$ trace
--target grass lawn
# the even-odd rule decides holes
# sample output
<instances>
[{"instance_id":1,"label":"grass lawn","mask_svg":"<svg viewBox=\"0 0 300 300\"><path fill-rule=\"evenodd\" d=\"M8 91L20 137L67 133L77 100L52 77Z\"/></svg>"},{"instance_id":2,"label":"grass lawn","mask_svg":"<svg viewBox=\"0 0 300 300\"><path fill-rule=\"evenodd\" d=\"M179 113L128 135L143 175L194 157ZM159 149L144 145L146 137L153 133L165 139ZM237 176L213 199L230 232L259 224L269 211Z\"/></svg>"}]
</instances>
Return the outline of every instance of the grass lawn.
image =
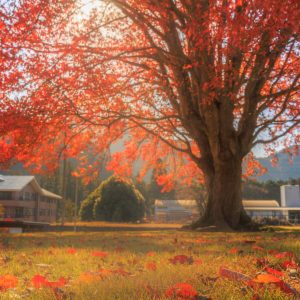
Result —
<instances>
[{"instance_id":1,"label":"grass lawn","mask_svg":"<svg viewBox=\"0 0 300 300\"><path fill-rule=\"evenodd\" d=\"M166 229L162 231L85 232L79 233L68 232L60 233L27 233L19 235L0 235L0 299L98 299L218 299L299 299L295 290L300 291L300 270L297 264L300 260L300 231L288 232L284 230L277 232L251 233L212 233L186 232ZM186 283L186 285L175 285L179 283ZM234 272L241 272L244 276Z\"/></svg>"}]
</instances>

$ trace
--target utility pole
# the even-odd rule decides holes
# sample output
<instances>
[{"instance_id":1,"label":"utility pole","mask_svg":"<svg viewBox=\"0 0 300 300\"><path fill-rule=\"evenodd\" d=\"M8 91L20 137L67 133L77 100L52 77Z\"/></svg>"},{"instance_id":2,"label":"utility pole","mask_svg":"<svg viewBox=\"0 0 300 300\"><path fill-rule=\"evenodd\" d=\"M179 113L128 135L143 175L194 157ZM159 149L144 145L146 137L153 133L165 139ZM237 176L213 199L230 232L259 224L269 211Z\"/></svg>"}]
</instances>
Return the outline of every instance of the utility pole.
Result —
<instances>
[{"instance_id":1,"label":"utility pole","mask_svg":"<svg viewBox=\"0 0 300 300\"><path fill-rule=\"evenodd\" d=\"M77 230L77 217L78 201L78 193L79 183L79 179L77 176L75 179L75 203L74 220L74 232L78 231Z\"/></svg>"},{"instance_id":2,"label":"utility pole","mask_svg":"<svg viewBox=\"0 0 300 300\"><path fill-rule=\"evenodd\" d=\"M65 155L63 153L62 168L62 197L63 195L62 204L62 210L61 221L61 225L64 225L65 217L65 203L67 195L66 182L66 178L67 168Z\"/></svg>"}]
</instances>

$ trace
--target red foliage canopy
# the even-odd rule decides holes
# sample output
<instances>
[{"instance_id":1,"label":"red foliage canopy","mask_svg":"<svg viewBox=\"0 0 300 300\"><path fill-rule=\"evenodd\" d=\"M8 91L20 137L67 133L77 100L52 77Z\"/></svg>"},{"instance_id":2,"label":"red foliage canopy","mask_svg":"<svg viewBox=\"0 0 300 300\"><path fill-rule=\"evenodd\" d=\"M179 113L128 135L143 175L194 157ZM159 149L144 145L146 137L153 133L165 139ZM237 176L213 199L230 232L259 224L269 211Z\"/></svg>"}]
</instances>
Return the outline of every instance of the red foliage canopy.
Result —
<instances>
[{"instance_id":1,"label":"red foliage canopy","mask_svg":"<svg viewBox=\"0 0 300 300\"><path fill-rule=\"evenodd\" d=\"M159 180L170 189L174 178L180 178L188 183L193 179L200 178L199 166L206 174L215 162L228 157L229 153L239 153L242 159L258 144L271 145L269 150L274 149L279 142L287 145L299 143L300 102L299 93L299 1L259 0L248 1L192 0L161 1L151 0L93 1L86 5L84 1L44 0L23 0L18 2L10 1L0 7L0 64L1 68L0 95L0 137L1 163L7 163L12 157L38 169L42 166L48 170L56 169L61 156L78 158L78 175L97 176L102 154L114 143L123 137L124 151L113 154L107 167L121 175L131 175L133 162L138 158L146 162L140 172L141 177L161 158L168 161L170 173ZM257 168L250 155L248 173L253 173Z\"/></svg>"}]
</instances>

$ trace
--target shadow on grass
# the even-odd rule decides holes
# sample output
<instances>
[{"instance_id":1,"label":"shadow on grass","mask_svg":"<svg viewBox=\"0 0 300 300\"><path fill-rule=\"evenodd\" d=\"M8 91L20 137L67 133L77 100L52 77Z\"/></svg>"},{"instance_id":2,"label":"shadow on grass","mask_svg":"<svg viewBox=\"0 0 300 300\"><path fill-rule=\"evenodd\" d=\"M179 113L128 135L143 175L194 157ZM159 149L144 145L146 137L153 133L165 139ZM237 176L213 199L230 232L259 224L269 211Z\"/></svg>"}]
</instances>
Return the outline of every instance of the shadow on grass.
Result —
<instances>
[{"instance_id":1,"label":"shadow on grass","mask_svg":"<svg viewBox=\"0 0 300 300\"><path fill-rule=\"evenodd\" d=\"M153 251L160 253L167 252L176 252L184 246L185 249L195 246L195 241L202 238L211 240L213 245L218 245L218 239L229 240L233 238L242 241L246 239L254 239L258 233L234 232L229 233L215 232L177 231L170 229L158 230L156 229L151 231L143 230L121 230L120 231L115 228L111 228L98 232L42 232L11 235L0 235L0 253L2 249L6 250L31 251L48 250L53 248L65 250L71 248L89 250L96 250L110 252L119 252L127 251L131 253L144 254ZM266 238L276 237L281 238L286 238L288 233L288 239L295 240L299 240L300 228L288 227L269 227L276 231L264 232L259 233Z\"/></svg>"},{"instance_id":2,"label":"shadow on grass","mask_svg":"<svg viewBox=\"0 0 300 300\"><path fill-rule=\"evenodd\" d=\"M163 231L159 232L155 231L150 232L124 231L117 232L115 231L91 232L63 232L55 233L51 232L37 233L29 233L14 235L0 235L0 244L2 244L2 248L9 250L28 251L48 250L53 248L58 249L74 248L78 250L82 249L89 250L98 250L110 252L114 251L119 252L127 251L135 253L147 253L151 251L160 252L170 251L175 251L177 247L174 247L174 238L180 237L180 232L176 233L175 231Z\"/></svg>"}]
</instances>

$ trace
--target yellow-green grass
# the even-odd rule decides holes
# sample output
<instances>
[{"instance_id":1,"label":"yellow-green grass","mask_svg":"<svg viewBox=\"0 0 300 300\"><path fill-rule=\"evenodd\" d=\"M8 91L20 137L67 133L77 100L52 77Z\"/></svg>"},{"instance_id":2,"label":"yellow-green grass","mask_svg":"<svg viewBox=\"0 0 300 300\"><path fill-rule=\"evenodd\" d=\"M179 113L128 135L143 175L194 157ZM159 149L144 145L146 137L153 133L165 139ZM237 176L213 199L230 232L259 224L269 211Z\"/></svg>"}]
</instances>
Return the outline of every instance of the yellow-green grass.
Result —
<instances>
[{"instance_id":1,"label":"yellow-green grass","mask_svg":"<svg viewBox=\"0 0 300 300\"><path fill-rule=\"evenodd\" d=\"M240 272L253 278L258 274L264 272L263 267L257 265L256 258L267 258L271 267L278 269L282 261L267 252L272 249L282 252L291 250L296 256L299 263L300 256L300 233L273 232L257 233L207 233L166 230L167 231L111 232L75 233L71 232L57 233L28 233L17 235L1 235L0 250L0 276L8 274L18 277L18 284L16 288L0 292L0 299L89 299L105 300L116 299L166 299L165 292L169 287L179 282L185 282L191 284L201 295L214 299L252 299L255 292L244 283L227 279L219 275L219 268L223 267ZM67 285L54 291L49 288L36 289L32 286L31 279L36 274L44 275L48 280L56 281L59 277L65 277L68 281ZM291 295L286 294L276 287L267 284L257 292L264 299L294 299ZM202 263L175 265L168 260L177 255L185 255L196 260L200 259ZM300 291L299 277L291 277L288 271L284 271L283 280ZM125 276L118 274L100 277L95 275L98 271L103 270L122 270L130 273ZM103 251L108 253L107 257L103 258L91 255L95 251ZM96 280L82 280L82 274L88 274L95 276ZM156 270L147 269L148 262L153 262L158 266ZM263 251L253 249L253 245L264 247ZM68 248L74 248L77 252L73 254L68 253ZM236 248L239 253L231 253L231 248Z\"/></svg>"},{"instance_id":2,"label":"yellow-green grass","mask_svg":"<svg viewBox=\"0 0 300 300\"><path fill-rule=\"evenodd\" d=\"M168 223L138 223L140 224L134 223L123 223L103 222L99 221L89 222L83 222L81 221L76 223L72 222L66 222L65 221L64 226L68 226L74 227L75 225L78 227L84 227L89 228L87 227L110 228L124 228L122 227L137 229L149 228L153 228L153 230L158 229L180 229L183 225L184 224ZM59 223L54 223L50 225L53 226L60 226L63 224Z\"/></svg>"}]
</instances>

